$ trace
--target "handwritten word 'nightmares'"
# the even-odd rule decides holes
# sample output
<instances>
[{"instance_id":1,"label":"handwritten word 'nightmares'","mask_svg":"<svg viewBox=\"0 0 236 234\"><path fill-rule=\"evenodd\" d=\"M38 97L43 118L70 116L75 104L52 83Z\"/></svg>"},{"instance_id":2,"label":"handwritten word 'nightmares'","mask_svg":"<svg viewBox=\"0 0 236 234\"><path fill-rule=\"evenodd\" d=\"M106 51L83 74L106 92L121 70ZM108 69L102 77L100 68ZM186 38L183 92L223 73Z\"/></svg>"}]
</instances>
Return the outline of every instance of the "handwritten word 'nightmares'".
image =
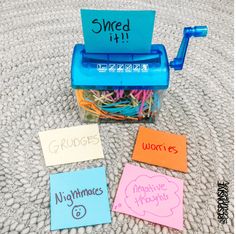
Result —
<instances>
[{"instance_id":1,"label":"handwritten word 'nightmares'","mask_svg":"<svg viewBox=\"0 0 236 234\"><path fill-rule=\"evenodd\" d=\"M95 32L93 33L98 34L104 32L109 32L109 41L112 42L119 43L119 42L123 43L128 42L129 36L128 32L130 31L130 22L129 18L125 23L123 23L119 21L107 21L103 19L100 22L99 19L95 19L91 21L94 27L93 26L92 32Z\"/></svg>"},{"instance_id":2,"label":"handwritten word 'nightmares'","mask_svg":"<svg viewBox=\"0 0 236 234\"><path fill-rule=\"evenodd\" d=\"M72 191L72 190L68 193L61 192L55 193L55 197L56 205L60 203L66 202L68 207L70 207L74 204L74 200L80 198L91 196L99 196L103 194L103 192L102 188L98 188L84 189L81 190L77 188L76 190Z\"/></svg>"},{"instance_id":3,"label":"handwritten word 'nightmares'","mask_svg":"<svg viewBox=\"0 0 236 234\"><path fill-rule=\"evenodd\" d=\"M77 137L69 138L71 139L62 138L62 139L58 141L54 140L50 142L48 146L49 148L49 152L55 154L59 152L59 151L63 151L78 147L82 146L95 145L99 143L99 136L97 135L92 135L94 136L80 137L82 138Z\"/></svg>"}]
</instances>

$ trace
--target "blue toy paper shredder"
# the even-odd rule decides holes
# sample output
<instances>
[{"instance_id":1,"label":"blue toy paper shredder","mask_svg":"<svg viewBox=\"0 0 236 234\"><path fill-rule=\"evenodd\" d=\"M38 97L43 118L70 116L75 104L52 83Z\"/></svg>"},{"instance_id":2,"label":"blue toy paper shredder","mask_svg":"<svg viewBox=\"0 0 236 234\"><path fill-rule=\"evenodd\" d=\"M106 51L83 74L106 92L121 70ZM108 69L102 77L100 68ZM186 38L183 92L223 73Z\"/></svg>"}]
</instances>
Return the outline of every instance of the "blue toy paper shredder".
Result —
<instances>
[{"instance_id":1,"label":"blue toy paper shredder","mask_svg":"<svg viewBox=\"0 0 236 234\"><path fill-rule=\"evenodd\" d=\"M169 63L165 47L161 44L153 44L149 53L116 54L108 53L86 53L84 45L80 44L75 45L73 53L71 72L71 81L72 87L75 91L80 113L81 120L85 122L104 122L115 121L138 122L155 122L160 110L163 93L169 86L169 69L182 70L190 37L206 37L209 29L205 26L196 26L194 27L185 27L183 31L183 38L179 49L176 58Z\"/></svg>"}]
</instances>

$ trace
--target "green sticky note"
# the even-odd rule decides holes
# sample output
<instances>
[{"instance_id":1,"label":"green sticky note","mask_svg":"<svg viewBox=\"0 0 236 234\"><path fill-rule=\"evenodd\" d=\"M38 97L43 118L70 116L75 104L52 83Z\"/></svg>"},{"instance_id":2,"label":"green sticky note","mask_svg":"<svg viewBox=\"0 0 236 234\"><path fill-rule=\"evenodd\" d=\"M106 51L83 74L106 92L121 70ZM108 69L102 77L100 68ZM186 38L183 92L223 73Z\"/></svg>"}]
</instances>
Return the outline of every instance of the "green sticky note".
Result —
<instances>
[{"instance_id":1,"label":"green sticky note","mask_svg":"<svg viewBox=\"0 0 236 234\"><path fill-rule=\"evenodd\" d=\"M82 9L81 11L82 25L85 45L85 49L87 53L146 53L150 52L154 23L155 15L155 11L149 10L145 11L117 10L92 10Z\"/></svg>"}]
</instances>

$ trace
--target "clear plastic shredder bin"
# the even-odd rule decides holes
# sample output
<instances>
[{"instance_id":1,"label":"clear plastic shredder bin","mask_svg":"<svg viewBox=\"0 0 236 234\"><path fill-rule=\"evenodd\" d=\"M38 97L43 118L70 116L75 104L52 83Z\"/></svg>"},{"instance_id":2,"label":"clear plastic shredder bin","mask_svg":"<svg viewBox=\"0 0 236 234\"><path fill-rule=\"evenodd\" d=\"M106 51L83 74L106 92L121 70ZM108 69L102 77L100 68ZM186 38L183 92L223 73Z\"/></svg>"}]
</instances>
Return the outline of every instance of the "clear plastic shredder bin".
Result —
<instances>
[{"instance_id":1,"label":"clear plastic shredder bin","mask_svg":"<svg viewBox=\"0 0 236 234\"><path fill-rule=\"evenodd\" d=\"M166 51L164 45L160 44L152 44L150 53L143 54L139 53L126 54L90 53L86 53L84 45L80 44L75 45L73 53L71 72L71 83L75 93L79 108L81 120L85 122L107 122L111 121L146 122L155 122L160 110L163 94L169 85L169 67L178 70L182 70L189 41L190 37L206 37L208 30L206 26L196 26L194 27L186 27L183 31L183 38L176 58L169 63Z\"/></svg>"}]
</instances>

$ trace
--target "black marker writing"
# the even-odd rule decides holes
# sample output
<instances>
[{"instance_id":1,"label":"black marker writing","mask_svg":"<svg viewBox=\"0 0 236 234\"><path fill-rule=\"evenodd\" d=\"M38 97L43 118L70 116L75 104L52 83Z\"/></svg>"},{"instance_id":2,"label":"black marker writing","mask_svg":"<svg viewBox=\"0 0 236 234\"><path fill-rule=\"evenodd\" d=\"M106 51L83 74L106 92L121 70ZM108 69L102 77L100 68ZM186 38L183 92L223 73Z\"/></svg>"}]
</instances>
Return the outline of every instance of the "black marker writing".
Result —
<instances>
[{"instance_id":1,"label":"black marker writing","mask_svg":"<svg viewBox=\"0 0 236 234\"><path fill-rule=\"evenodd\" d=\"M85 207L86 206L81 205L77 205L73 207L72 212L72 217L75 219L80 219L84 217L86 215L87 211Z\"/></svg>"},{"instance_id":2,"label":"black marker writing","mask_svg":"<svg viewBox=\"0 0 236 234\"><path fill-rule=\"evenodd\" d=\"M77 188L76 190L72 190L68 193L66 194L63 192L61 192L55 193L55 197L56 205L63 202L67 202L67 206L71 207L74 203L74 200L80 198L82 198L88 196L99 196L104 193L103 192L102 188L98 188L84 189L81 190Z\"/></svg>"},{"instance_id":3,"label":"black marker writing","mask_svg":"<svg viewBox=\"0 0 236 234\"><path fill-rule=\"evenodd\" d=\"M122 43L127 42L129 38L128 33L130 30L130 20L128 19L123 23L119 21L107 21L104 19L100 20L96 18L92 20L93 27L92 30L93 33L98 34L102 32L110 32L109 35L109 41L112 42L118 43L121 41ZM119 32L122 31L124 32Z\"/></svg>"},{"instance_id":4,"label":"black marker writing","mask_svg":"<svg viewBox=\"0 0 236 234\"><path fill-rule=\"evenodd\" d=\"M106 22L103 18L101 22L100 23L98 19L94 19L92 22L93 26L94 24L95 26L92 30L93 32L97 34L101 32L102 31L106 32L109 31L109 32L112 31L112 32L117 31L122 31L120 30L126 31L130 31L130 22L128 18L127 20L127 24L122 25L122 23L121 22L113 21L108 21Z\"/></svg>"}]
</instances>

